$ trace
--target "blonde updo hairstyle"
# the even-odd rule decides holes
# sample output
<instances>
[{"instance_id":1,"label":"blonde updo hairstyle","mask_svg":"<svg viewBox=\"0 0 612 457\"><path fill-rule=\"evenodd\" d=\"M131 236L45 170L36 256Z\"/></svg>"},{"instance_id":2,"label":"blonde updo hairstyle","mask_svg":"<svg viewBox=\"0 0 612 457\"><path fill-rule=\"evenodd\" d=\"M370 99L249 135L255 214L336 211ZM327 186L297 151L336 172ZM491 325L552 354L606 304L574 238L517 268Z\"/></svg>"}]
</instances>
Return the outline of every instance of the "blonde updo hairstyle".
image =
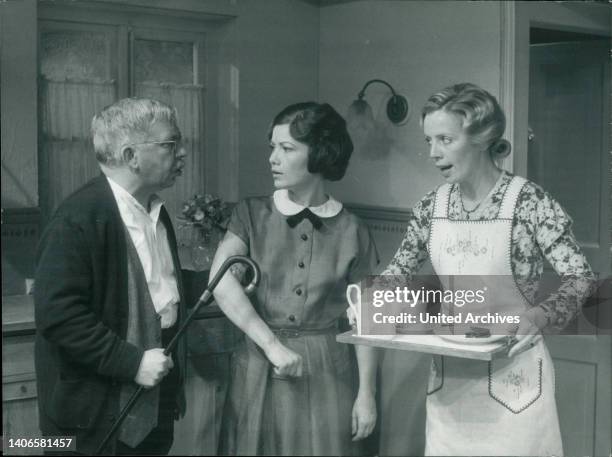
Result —
<instances>
[{"instance_id":1,"label":"blonde updo hairstyle","mask_svg":"<svg viewBox=\"0 0 612 457\"><path fill-rule=\"evenodd\" d=\"M440 110L456 115L461 120L466 133L470 136L473 144L482 145L484 150L488 151L494 163L508 156L511 150L511 144L502 138L506 124L505 116L496 98L487 91L472 83L460 83L448 87L433 95L428 99L421 112L421 125L428 114Z\"/></svg>"}]
</instances>

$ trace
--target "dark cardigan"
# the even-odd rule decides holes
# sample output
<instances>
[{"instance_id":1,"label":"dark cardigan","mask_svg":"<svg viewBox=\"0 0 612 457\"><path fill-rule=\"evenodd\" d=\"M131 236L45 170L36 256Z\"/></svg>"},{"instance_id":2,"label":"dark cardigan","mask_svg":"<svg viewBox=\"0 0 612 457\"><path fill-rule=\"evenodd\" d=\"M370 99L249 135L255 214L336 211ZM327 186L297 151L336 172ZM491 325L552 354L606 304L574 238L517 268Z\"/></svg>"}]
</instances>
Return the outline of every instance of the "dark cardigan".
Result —
<instances>
[{"instance_id":1,"label":"dark cardigan","mask_svg":"<svg viewBox=\"0 0 612 457\"><path fill-rule=\"evenodd\" d=\"M79 452L93 452L118 414L120 386L121 382L132 382L137 372L144 350L126 342L128 303L127 278L127 253L125 233L119 211L107 179L102 175L90 181L63 202L45 229L38 247L34 297L36 329L35 359L41 432L45 435L75 435ZM185 305L175 235L167 212L163 209L159 217L167 231L180 293L179 321L185 318ZM178 349L178 362L182 386L186 357L185 344L182 340ZM178 412L184 413L185 405L182 387L177 396Z\"/></svg>"}]
</instances>

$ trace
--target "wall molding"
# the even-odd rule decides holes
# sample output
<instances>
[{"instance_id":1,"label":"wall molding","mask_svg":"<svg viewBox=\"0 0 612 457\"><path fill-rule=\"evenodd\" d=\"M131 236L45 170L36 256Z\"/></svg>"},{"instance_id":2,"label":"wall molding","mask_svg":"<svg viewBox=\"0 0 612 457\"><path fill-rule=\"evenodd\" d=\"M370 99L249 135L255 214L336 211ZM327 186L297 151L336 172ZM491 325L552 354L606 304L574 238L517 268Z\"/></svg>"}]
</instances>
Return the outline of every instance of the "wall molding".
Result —
<instances>
[{"instance_id":1,"label":"wall molding","mask_svg":"<svg viewBox=\"0 0 612 457\"><path fill-rule=\"evenodd\" d=\"M126 23L131 22L137 17L145 15L161 16L171 16L188 20L196 31L201 30L200 21L208 22L223 21L239 16L239 9L235 1L229 2L222 0L181 0L170 2L163 0L81 0L77 2L73 0L39 0L39 17L48 20L65 20L69 17L76 16L75 20L80 20L81 12L94 12L98 14L88 16L88 21L116 25L116 21L113 17L110 21L106 14L114 15L118 14L124 17Z\"/></svg>"},{"instance_id":2,"label":"wall molding","mask_svg":"<svg viewBox=\"0 0 612 457\"><path fill-rule=\"evenodd\" d=\"M390 233L391 234L403 234L406 229L406 225L412 213L411 210L355 204L347 204L345 207L362 219L373 231Z\"/></svg>"},{"instance_id":3,"label":"wall molding","mask_svg":"<svg viewBox=\"0 0 612 457\"><path fill-rule=\"evenodd\" d=\"M1 218L2 232L3 237L5 232L5 227L8 228L12 226L28 224L28 225L40 223L40 209L36 207L30 207L26 208L2 208Z\"/></svg>"},{"instance_id":4,"label":"wall molding","mask_svg":"<svg viewBox=\"0 0 612 457\"><path fill-rule=\"evenodd\" d=\"M412 209L407 209L358 204L350 203L343 205L363 219L370 219L401 222L407 222L412 213Z\"/></svg>"}]
</instances>

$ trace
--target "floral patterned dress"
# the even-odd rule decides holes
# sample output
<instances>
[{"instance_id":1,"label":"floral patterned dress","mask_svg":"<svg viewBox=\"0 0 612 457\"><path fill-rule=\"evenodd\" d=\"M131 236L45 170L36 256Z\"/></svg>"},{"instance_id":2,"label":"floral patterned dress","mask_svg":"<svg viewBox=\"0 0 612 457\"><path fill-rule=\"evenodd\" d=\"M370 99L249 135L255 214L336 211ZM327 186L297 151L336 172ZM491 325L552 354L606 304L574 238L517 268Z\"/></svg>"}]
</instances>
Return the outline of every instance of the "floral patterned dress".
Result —
<instances>
[{"instance_id":1,"label":"floral patterned dress","mask_svg":"<svg viewBox=\"0 0 612 457\"><path fill-rule=\"evenodd\" d=\"M543 273L544 261L548 261L563 281L559 288L538 305L545 311L550 327L561 330L574 318L587 296L592 285L593 273L571 230L571 219L558 202L538 185L529 181L523 187L519 195L512 224L511 245L511 264L515 279L525 297L533 303L535 299L539 280ZM428 242L436 191L434 190L423 197L413 208L413 214L408 222L406 234L396 254L382 274L387 275L411 275L417 272L428 258ZM497 217L504 196L513 175L504 171L493 189L475 211L468 212L463 208L459 186L453 185L449 199L449 219L454 220L490 220Z\"/></svg>"}]
</instances>

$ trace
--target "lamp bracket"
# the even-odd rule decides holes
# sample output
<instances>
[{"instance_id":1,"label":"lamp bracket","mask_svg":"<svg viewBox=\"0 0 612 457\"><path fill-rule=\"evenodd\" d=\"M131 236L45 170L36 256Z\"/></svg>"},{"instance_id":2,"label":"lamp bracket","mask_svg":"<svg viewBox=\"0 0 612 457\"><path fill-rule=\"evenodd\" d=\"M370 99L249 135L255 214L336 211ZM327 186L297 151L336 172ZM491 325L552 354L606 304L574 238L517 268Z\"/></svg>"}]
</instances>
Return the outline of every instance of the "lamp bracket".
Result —
<instances>
[{"instance_id":1,"label":"lamp bracket","mask_svg":"<svg viewBox=\"0 0 612 457\"><path fill-rule=\"evenodd\" d=\"M361 99L365 96L365 92L368 86L373 83L380 83L386 85L391 91L393 95L396 95L396 93L391 85L385 81L380 79L372 79L365 83L364 87L362 89L358 94L358 98Z\"/></svg>"},{"instance_id":2,"label":"lamp bracket","mask_svg":"<svg viewBox=\"0 0 612 457\"><path fill-rule=\"evenodd\" d=\"M364 87L362 89L358 94L358 99L361 100L365 97L365 92L368 86L373 83L380 83L386 85L393 94L387 103L387 116L394 124L398 124L405 120L408 114L409 108L407 99L401 95L397 94L391 85L385 81L380 79L372 79L365 83Z\"/></svg>"}]
</instances>

